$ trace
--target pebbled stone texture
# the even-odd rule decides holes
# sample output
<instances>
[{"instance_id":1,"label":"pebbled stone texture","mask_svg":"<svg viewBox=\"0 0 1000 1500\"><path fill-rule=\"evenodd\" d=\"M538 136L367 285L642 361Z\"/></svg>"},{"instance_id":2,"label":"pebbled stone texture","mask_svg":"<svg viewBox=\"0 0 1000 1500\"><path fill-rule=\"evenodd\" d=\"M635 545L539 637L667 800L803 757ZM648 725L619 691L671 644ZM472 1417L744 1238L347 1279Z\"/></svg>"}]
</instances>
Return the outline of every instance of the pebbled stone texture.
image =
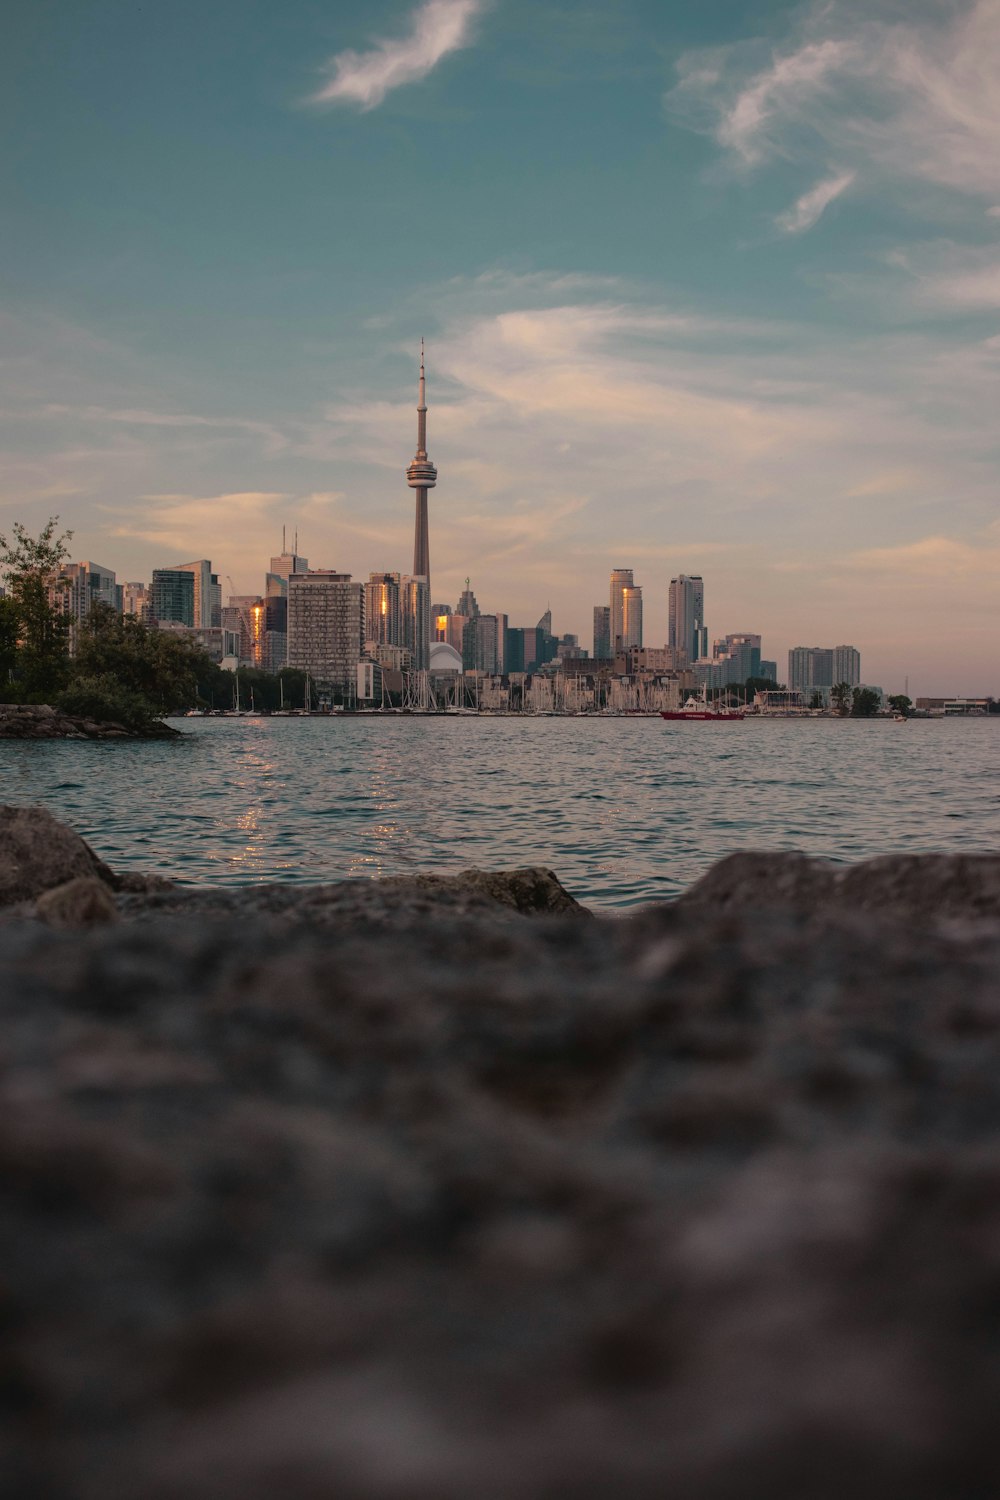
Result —
<instances>
[{"instance_id":1,"label":"pebbled stone texture","mask_svg":"<svg viewBox=\"0 0 1000 1500\"><path fill-rule=\"evenodd\" d=\"M989 918L1000 919L1000 854L952 855L938 854L881 856L855 865L840 865L795 853L739 852L721 860L678 900L679 909L720 912L761 910L780 905L810 912L818 909L871 912L912 921Z\"/></svg>"},{"instance_id":2,"label":"pebbled stone texture","mask_svg":"<svg viewBox=\"0 0 1000 1500\"><path fill-rule=\"evenodd\" d=\"M160 910L151 896L143 919L65 934L25 920L0 928L0 1445L5 1494L89 1500L607 1500L697 1496L699 1500L978 1500L1000 1493L1000 925L986 920L963 932L828 905L720 912L681 904L621 920L522 917L501 905L428 912L388 901L381 925L313 912Z\"/></svg>"}]
</instances>

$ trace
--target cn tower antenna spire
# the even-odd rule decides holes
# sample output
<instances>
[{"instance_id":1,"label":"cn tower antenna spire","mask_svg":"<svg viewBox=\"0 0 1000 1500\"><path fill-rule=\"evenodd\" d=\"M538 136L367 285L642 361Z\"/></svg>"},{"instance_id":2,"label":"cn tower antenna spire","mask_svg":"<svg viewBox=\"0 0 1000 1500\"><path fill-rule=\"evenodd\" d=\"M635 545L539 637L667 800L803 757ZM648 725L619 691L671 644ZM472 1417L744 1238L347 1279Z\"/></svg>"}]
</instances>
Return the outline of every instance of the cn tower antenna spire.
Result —
<instances>
[{"instance_id":1,"label":"cn tower antenna spire","mask_svg":"<svg viewBox=\"0 0 1000 1500\"><path fill-rule=\"evenodd\" d=\"M428 507L427 499L428 491L436 485L437 471L427 454L427 416L424 341L421 337L417 416L418 420L417 449L414 458L407 470L408 486L416 492L415 538L413 574L428 580L430 575L429 558Z\"/></svg>"}]
</instances>

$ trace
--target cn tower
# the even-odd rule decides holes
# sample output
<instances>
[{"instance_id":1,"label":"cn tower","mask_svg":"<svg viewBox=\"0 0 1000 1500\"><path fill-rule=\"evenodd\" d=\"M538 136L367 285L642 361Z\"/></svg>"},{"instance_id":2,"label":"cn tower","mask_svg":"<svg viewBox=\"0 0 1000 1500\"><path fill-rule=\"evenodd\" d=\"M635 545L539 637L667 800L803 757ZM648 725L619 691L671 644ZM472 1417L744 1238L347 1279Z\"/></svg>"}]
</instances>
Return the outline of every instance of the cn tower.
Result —
<instances>
[{"instance_id":1,"label":"cn tower","mask_svg":"<svg viewBox=\"0 0 1000 1500\"><path fill-rule=\"evenodd\" d=\"M424 347L422 338L420 363L418 414L418 438L416 455L407 470L408 486L416 491L416 507L413 575L427 579L429 592L430 566L429 561L428 490L436 485L437 473L435 466L428 459L426 448L426 418L427 410L425 394Z\"/></svg>"}]
</instances>

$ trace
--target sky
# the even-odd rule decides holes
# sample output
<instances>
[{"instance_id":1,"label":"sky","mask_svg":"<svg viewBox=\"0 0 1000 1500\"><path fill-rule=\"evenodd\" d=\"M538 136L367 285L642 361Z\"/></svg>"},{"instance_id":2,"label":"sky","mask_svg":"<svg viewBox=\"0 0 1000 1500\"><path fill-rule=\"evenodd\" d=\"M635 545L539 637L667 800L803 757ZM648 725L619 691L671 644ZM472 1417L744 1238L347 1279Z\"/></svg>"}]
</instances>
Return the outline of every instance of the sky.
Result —
<instances>
[{"instance_id":1,"label":"sky","mask_svg":"<svg viewBox=\"0 0 1000 1500\"><path fill-rule=\"evenodd\" d=\"M353 572L411 569L414 503L403 474L414 450L418 340L427 338L429 452L440 473L431 501L432 597L454 604L468 575L481 607L533 626L544 610L590 649L593 605L607 602L609 569L630 565L644 591L646 645L665 643L669 579L680 571L704 575L709 636L756 630L783 678L790 646L850 643L861 649L863 679L892 691L1000 694L1000 0L826 0L798 6L767 0L423 0L170 0L9 0L0 70L0 533L19 521L37 531L54 512L75 532L71 551L140 581L155 567L210 556L227 592L258 592L285 525L312 565Z\"/></svg>"}]
</instances>

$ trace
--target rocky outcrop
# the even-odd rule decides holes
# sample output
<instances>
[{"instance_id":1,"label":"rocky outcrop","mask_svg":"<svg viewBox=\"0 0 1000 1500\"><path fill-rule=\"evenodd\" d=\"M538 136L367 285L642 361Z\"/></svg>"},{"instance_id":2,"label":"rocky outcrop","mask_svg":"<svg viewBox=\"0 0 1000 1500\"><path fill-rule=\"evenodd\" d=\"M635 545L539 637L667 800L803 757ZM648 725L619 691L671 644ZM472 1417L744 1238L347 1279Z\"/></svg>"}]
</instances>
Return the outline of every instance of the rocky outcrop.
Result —
<instances>
[{"instance_id":1,"label":"rocky outcrop","mask_svg":"<svg viewBox=\"0 0 1000 1500\"><path fill-rule=\"evenodd\" d=\"M77 834L43 808L0 806L0 907L33 899L69 881L80 878L96 879L110 886L116 880L112 872Z\"/></svg>"},{"instance_id":2,"label":"rocky outcrop","mask_svg":"<svg viewBox=\"0 0 1000 1500\"><path fill-rule=\"evenodd\" d=\"M813 913L831 910L867 912L915 923L951 919L1000 918L1000 854L951 855L937 854L883 856L852 865L839 865L796 853L740 852L723 859L681 897L677 907L684 912L724 912L781 909Z\"/></svg>"},{"instance_id":3,"label":"rocky outcrop","mask_svg":"<svg viewBox=\"0 0 1000 1500\"><path fill-rule=\"evenodd\" d=\"M34 740L59 738L97 740L148 738L176 738L181 731L160 721L155 721L139 732L114 722L104 722L64 714L48 705L22 705L0 704L0 739Z\"/></svg>"}]
</instances>

